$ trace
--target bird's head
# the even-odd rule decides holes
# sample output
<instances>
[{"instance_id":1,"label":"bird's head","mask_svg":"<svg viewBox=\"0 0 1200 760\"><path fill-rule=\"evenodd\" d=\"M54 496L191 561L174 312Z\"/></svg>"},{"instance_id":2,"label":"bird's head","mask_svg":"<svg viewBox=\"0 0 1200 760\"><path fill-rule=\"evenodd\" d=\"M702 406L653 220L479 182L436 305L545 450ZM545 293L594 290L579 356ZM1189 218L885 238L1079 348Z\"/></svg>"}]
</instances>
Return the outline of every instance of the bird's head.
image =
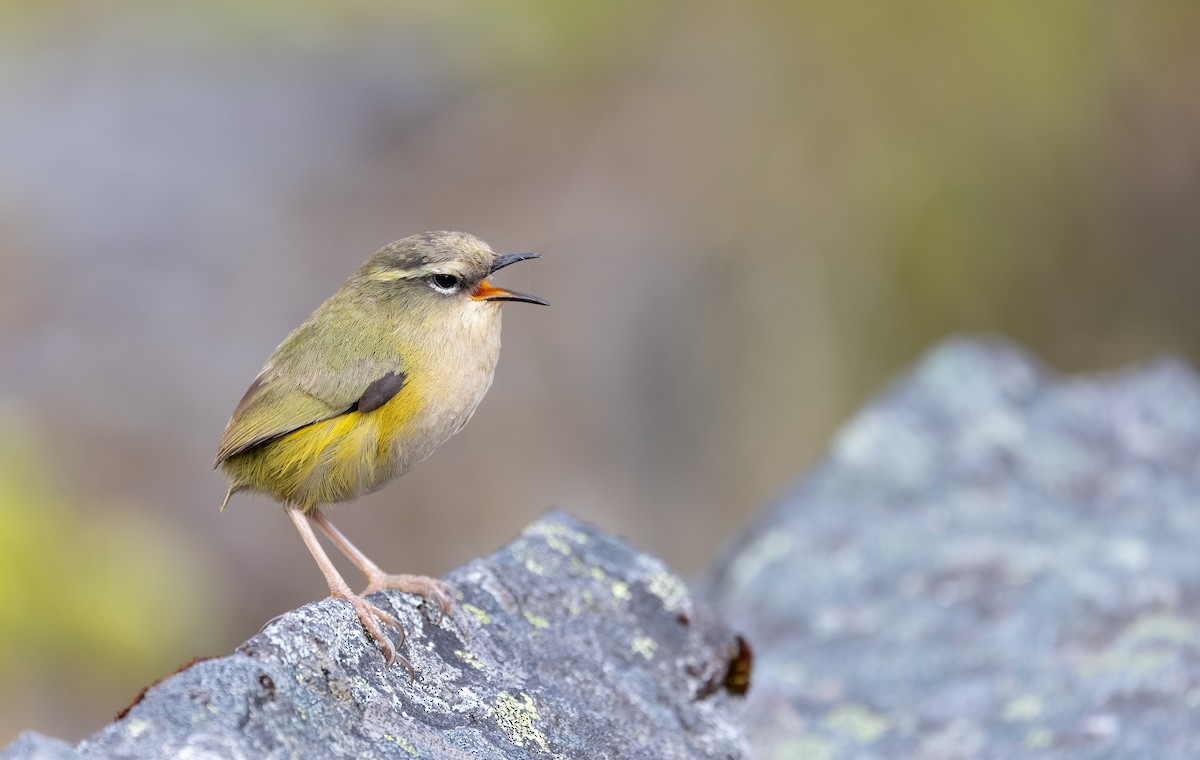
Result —
<instances>
[{"instance_id":1,"label":"bird's head","mask_svg":"<svg viewBox=\"0 0 1200 760\"><path fill-rule=\"evenodd\" d=\"M505 300L547 305L546 301L528 294L492 285L485 279L510 264L540 257L535 253L497 254L483 241L467 233L438 231L414 235L392 243L372 255L351 280L374 299L400 303L402 307L427 316L488 306L496 307Z\"/></svg>"}]
</instances>

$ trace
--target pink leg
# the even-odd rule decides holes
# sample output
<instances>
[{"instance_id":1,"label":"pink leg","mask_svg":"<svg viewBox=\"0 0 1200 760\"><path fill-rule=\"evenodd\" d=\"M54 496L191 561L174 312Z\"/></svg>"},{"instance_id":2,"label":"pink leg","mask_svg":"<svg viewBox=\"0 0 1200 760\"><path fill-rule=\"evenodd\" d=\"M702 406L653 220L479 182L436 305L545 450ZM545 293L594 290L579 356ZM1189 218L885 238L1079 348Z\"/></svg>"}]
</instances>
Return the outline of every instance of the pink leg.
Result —
<instances>
[{"instance_id":1,"label":"pink leg","mask_svg":"<svg viewBox=\"0 0 1200 760\"><path fill-rule=\"evenodd\" d=\"M359 568L368 581L363 596L385 589L395 589L405 593L417 594L427 601L437 603L440 616L450 615L455 617L454 593L449 585L437 579L425 576L400 574L394 575L385 573L354 545L323 515L316 513L311 518L348 559Z\"/></svg>"},{"instance_id":2,"label":"pink leg","mask_svg":"<svg viewBox=\"0 0 1200 760\"><path fill-rule=\"evenodd\" d=\"M338 572L321 546L309 523L309 519L300 509L288 507L285 509L324 576L330 590L331 597L345 600L351 603L362 624L381 649L389 667L396 660L397 655L394 647L379 625L381 621L400 630L403 642L403 629L397 619L368 601L361 595L353 594L348 585ZM412 665L401 656L406 667L412 675Z\"/></svg>"}]
</instances>

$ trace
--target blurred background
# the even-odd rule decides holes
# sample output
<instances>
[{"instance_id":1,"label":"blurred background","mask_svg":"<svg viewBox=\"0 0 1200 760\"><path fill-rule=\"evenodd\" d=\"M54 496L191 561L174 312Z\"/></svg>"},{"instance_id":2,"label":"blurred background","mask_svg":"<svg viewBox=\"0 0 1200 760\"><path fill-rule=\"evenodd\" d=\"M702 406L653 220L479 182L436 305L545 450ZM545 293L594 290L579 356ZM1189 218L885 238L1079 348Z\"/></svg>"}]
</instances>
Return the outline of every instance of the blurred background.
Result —
<instances>
[{"instance_id":1,"label":"blurred background","mask_svg":"<svg viewBox=\"0 0 1200 760\"><path fill-rule=\"evenodd\" d=\"M428 229L467 229L502 251L541 251L543 260L505 270L498 282L548 298L550 309L510 305L496 384L470 426L414 472L376 495L335 511L336 523L388 570L439 574L500 546L545 508L560 505L695 575L767 498L812 465L839 422L939 337L963 330L1007 333L1062 370L1101 369L1171 351L1195 359L1200 338L1200 10L1195 0L842 3L692 0L451 2L228 0L163 3L0 0L0 729L0 746L25 727L76 740L102 726L145 684L195 655L226 655L274 615L325 595L326 586L286 517L268 500L241 496L218 515L225 482L210 466L227 416L273 347L373 251L396 238Z\"/></svg>"}]
</instances>

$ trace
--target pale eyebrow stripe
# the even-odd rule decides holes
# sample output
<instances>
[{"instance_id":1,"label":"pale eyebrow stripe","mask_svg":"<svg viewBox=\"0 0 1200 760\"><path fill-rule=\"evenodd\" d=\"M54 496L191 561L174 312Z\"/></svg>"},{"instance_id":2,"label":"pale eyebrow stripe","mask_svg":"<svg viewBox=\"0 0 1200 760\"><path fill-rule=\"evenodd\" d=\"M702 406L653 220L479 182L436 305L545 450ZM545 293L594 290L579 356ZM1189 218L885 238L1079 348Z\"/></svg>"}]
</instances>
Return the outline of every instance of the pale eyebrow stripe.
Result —
<instances>
[{"instance_id":1,"label":"pale eyebrow stripe","mask_svg":"<svg viewBox=\"0 0 1200 760\"><path fill-rule=\"evenodd\" d=\"M408 273L390 269L373 272L368 278L373 281L384 282L394 281L410 275Z\"/></svg>"}]
</instances>

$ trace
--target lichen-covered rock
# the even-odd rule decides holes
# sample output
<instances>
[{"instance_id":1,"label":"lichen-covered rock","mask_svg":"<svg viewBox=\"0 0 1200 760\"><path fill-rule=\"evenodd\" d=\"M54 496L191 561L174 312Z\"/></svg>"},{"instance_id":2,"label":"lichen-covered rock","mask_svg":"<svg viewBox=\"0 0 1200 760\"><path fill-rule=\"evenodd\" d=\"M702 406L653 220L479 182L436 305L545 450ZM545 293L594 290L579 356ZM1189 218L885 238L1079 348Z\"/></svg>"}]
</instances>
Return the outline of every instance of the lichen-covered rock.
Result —
<instances>
[{"instance_id":1,"label":"lichen-covered rock","mask_svg":"<svg viewBox=\"0 0 1200 760\"><path fill-rule=\"evenodd\" d=\"M398 650L413 662L415 683L401 665L388 669L347 603L331 600L311 604L278 618L231 656L201 661L151 688L126 716L77 745L78 756L89 758L367 758L745 758L745 741L738 727L739 699L725 688L725 677L739 649L736 637L659 562L563 514L551 513L532 525L506 549L451 573L470 630L467 638L449 619L436 624L414 598L388 591L376 598L406 625L409 640ZM0 755L5 760L41 757L35 752L71 749L28 733Z\"/></svg>"},{"instance_id":2,"label":"lichen-covered rock","mask_svg":"<svg viewBox=\"0 0 1200 760\"><path fill-rule=\"evenodd\" d=\"M758 659L745 713L756 756L773 760L792 758L1200 758L1200 377L1180 362L1165 361L1110 375L1073 378L1052 375L1009 344L952 341L932 352L913 372L842 430L825 461L749 530L714 574L709 588L720 609L748 635Z\"/></svg>"},{"instance_id":3,"label":"lichen-covered rock","mask_svg":"<svg viewBox=\"0 0 1200 760\"><path fill-rule=\"evenodd\" d=\"M22 760L79 760L83 757L69 744L61 740L55 739L30 731L26 731L20 735L9 745L0 752L0 758L7 760L20 758Z\"/></svg>"}]
</instances>

